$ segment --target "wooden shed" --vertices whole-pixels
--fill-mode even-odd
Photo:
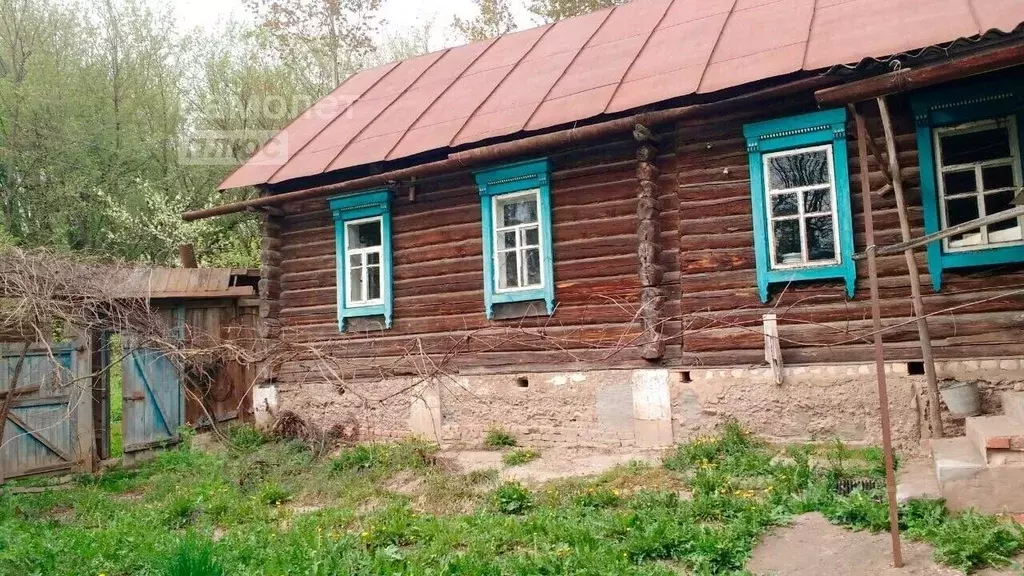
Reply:
[[[773,438],[805,439],[838,436],[861,443],[876,440],[871,307],[864,251],[1008,210],[1022,184],[1019,123],[1024,105],[1024,4],[962,0],[880,2],[638,0],[615,8],[361,72],[281,132],[287,148],[268,146],[226,180],[221,187],[256,186],[260,198],[184,215],[189,220],[244,210],[262,210],[261,332],[292,349],[265,382],[277,403],[325,424],[356,427],[361,438],[418,433],[449,443],[476,443],[490,426],[508,427],[531,443],[661,447],[732,417]],[[901,253],[876,259],[887,368],[894,376],[895,427],[901,445],[912,446],[928,432],[924,345],[932,344],[938,376],[988,381],[987,398],[1023,375],[1024,237],[1019,219],[940,242],[913,257],[913,270]],[[916,322],[925,317],[932,331],[924,343]],[[918,282],[924,286],[921,312],[913,309]],[[856,133],[857,115],[875,140]],[[871,149],[861,177],[861,145]],[[350,96],[347,106],[335,106],[338,93]],[[866,213],[862,192],[875,199]]]
[[[111,433],[123,438],[123,458],[127,464],[159,447],[177,442],[179,426],[209,427],[212,418],[220,422],[251,419],[252,407],[250,390],[257,375],[254,363],[233,361],[217,363],[198,382],[195,374],[182,374],[160,350],[135,345],[131,334],[89,333],[32,345],[27,351],[8,414],[0,454],[0,479],[69,470],[90,470],[102,460],[111,457]],[[117,284],[126,297],[143,298],[174,330],[172,337],[181,339],[189,349],[211,348],[226,341],[242,349],[257,350],[255,292],[259,273],[243,269],[192,269],[150,268],[112,274],[110,281]],[[21,353],[21,341],[3,343],[0,371],[13,376]],[[116,373],[121,385],[115,389],[120,396],[123,416],[111,422],[111,381]],[[11,383],[6,377],[0,385],[0,402],[6,398]]]

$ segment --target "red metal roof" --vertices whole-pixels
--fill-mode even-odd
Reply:
[[[620,112],[687,95],[708,93],[802,70],[808,71],[906,52],[998,30],[1010,33],[1024,21],[1024,0],[636,0],[631,3],[490,40],[444,50],[357,73],[281,131],[276,146],[267,146],[220,184],[222,189],[273,183],[513,135]]]

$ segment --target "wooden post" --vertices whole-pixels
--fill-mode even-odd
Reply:
[[[659,171],[656,165],[657,154],[656,139],[643,125],[636,125],[634,136],[639,143],[636,154],[638,186],[637,197],[638,231],[638,273],[641,285],[640,302],[641,306],[640,317],[645,334],[641,346],[641,356],[648,360],[657,360],[664,356],[666,346],[662,334],[662,313],[665,297],[661,287],[664,271],[660,264],[661,246],[660,209],[657,197]]]
[[[929,328],[922,298],[920,277],[913,250],[909,248],[904,251],[907,263],[911,287],[912,302],[918,330],[924,368],[926,377],[929,402],[928,412],[932,438],[943,438],[943,433],[937,381]],[[902,242],[908,242],[912,239],[907,205],[905,199],[893,128],[888,108],[884,97],[878,97],[877,102],[885,134],[885,140],[889,162],[889,170],[899,217]]]
[[[896,496],[896,488],[891,437],[889,406],[886,383],[881,317],[878,290],[877,265],[875,255],[872,204],[868,164],[867,133],[864,117],[855,106],[851,106],[856,122],[860,175],[861,191],[863,206],[873,325],[875,359],[879,401],[879,411],[885,461],[891,541],[892,545],[893,564],[897,569],[903,566],[899,532]]]
[[[17,389],[19,379],[23,368],[30,342],[25,341],[10,379],[2,405],[0,405],[0,443],[2,443],[7,420],[11,405],[19,391]],[[4,483],[5,479],[3,466],[0,466],[0,483]]]

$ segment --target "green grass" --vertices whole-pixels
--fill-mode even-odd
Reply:
[[[515,449],[504,454],[502,458],[503,463],[507,466],[518,466],[532,461],[540,457],[540,453],[536,450],[532,449]]]
[[[508,431],[498,427],[494,427],[487,431],[484,442],[488,447],[496,448],[513,447],[517,445],[517,439]]]
[[[0,491],[0,574],[241,576],[246,575],[530,575],[543,574],[669,576],[682,571],[694,574],[742,574],[751,550],[765,531],[804,511],[820,511],[832,521],[858,529],[881,530],[886,524],[884,492],[860,491],[841,497],[833,489],[839,479],[879,473],[869,452],[844,453],[842,460],[815,466],[831,447],[792,447],[781,453],[730,425],[719,436],[702,438],[673,450],[662,467],[630,462],[595,478],[558,481],[535,489],[516,483],[500,483],[494,472],[448,473],[433,446],[419,441],[354,446],[328,459],[315,460],[303,445],[269,440],[251,430],[231,429],[232,449],[203,452],[184,446],[164,453],[133,471],[114,469],[100,476],[80,476],[71,490],[39,494],[11,495]],[[1020,528],[1003,520],[973,513],[949,514],[939,501],[913,501],[900,508],[905,536],[934,544],[938,560],[962,569],[1004,564],[1024,546]]]

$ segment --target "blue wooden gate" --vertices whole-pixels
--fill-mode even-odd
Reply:
[[[140,452],[179,442],[178,428],[184,423],[185,405],[180,376],[172,362],[158,350],[139,348],[126,351],[122,365],[123,383],[122,389],[124,446],[125,461],[129,463]]]
[[[74,351],[70,345],[53,346],[51,350],[32,348],[27,353],[11,404],[0,445],[0,480],[69,469],[76,465],[76,428],[78,420],[78,411],[72,408],[73,374],[71,369]],[[10,393],[9,386],[21,353],[20,346],[16,349],[4,347],[0,356],[0,401]]]

